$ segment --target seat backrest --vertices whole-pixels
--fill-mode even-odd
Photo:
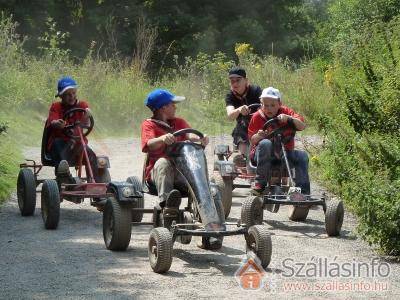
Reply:
[[[41,161],[43,166],[55,166],[55,164],[51,157],[50,153],[47,152],[47,148],[48,142],[50,135],[51,131],[51,127],[49,126],[45,126],[48,124],[47,123],[46,121],[43,131],[41,146]]]

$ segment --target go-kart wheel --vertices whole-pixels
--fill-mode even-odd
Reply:
[[[190,224],[194,223],[193,222],[193,218],[191,213],[187,211],[184,211],[183,214],[183,223]],[[192,237],[191,235],[180,235],[179,238],[180,243],[185,244],[190,244]],[[182,228],[187,229],[192,229],[192,227],[190,226],[185,226]]]
[[[344,215],[344,209],[343,202],[337,199],[331,199],[331,200],[327,202],[327,206],[325,214],[325,226],[328,236],[336,236],[340,235],[341,228],[342,226]]]
[[[57,182],[54,180],[45,180],[42,185],[41,200],[41,209],[43,222],[46,229],[56,229],[58,225],[60,216],[60,196]]]
[[[122,251],[126,250],[129,245],[131,236],[131,208],[120,204],[115,197],[110,197],[107,201],[104,209],[103,218],[103,236],[106,247],[110,250],[115,251]]]
[[[263,199],[257,196],[250,196],[242,203],[241,214],[241,222],[245,224],[246,224],[247,229],[254,225],[262,224],[263,218]]]
[[[138,177],[134,176],[132,176],[127,178],[126,182],[131,183],[134,187],[135,191],[142,191],[142,184]],[[143,212],[136,211],[132,211],[132,222],[141,222],[143,217]],[[144,207],[144,197],[140,197],[142,198],[137,198],[137,202],[134,204],[132,208],[139,208],[143,209]]]
[[[18,205],[22,216],[31,216],[34,214],[36,203],[36,184],[35,177],[32,170],[29,168],[22,168],[19,172],[17,183],[17,193]]]
[[[221,199],[223,206],[225,217],[226,218],[228,217],[231,209],[232,203],[232,192],[233,182],[232,178],[228,178],[228,177],[224,178],[219,174],[218,173],[214,173],[210,178],[210,182],[212,182],[216,184],[221,194]]]
[[[162,227],[158,227],[151,230],[148,244],[148,254],[151,267],[155,273],[163,273],[168,271],[172,263],[173,253],[173,243],[172,236],[168,229]]]
[[[305,221],[308,215],[310,207],[308,206],[301,206],[291,205],[293,206],[289,206],[289,219],[293,221]]]
[[[245,235],[247,248],[246,251],[252,251],[260,259],[262,267],[265,268],[268,266],[271,260],[272,250],[272,244],[271,237],[265,226],[259,225],[255,225],[250,227],[247,234]]]

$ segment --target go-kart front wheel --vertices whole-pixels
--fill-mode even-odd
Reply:
[[[129,245],[131,236],[131,208],[120,204],[114,197],[110,197],[107,201],[104,209],[103,218],[103,236],[106,247],[110,250],[115,251],[122,251],[126,250]]]
[[[19,172],[17,183],[17,193],[18,205],[22,216],[31,216],[34,214],[36,203],[36,184],[35,177],[32,170],[29,168],[22,168]]]
[[[272,250],[272,244],[271,237],[265,226],[261,225],[255,225],[250,227],[247,234],[245,235],[246,239],[246,246],[247,244],[246,252],[251,251],[260,259],[261,264],[263,268],[266,268],[269,264],[271,260]]]
[[[151,230],[148,245],[148,255],[151,267],[155,273],[163,273],[167,272],[170,268],[172,263],[173,253],[173,241],[172,236],[169,230],[162,227],[158,227]]]
[[[248,228],[254,225],[262,224],[263,218],[263,199],[257,196],[251,196],[247,198],[246,198],[244,202],[242,203],[241,216],[241,222],[245,224],[246,224],[247,228]]]
[[[333,199],[329,201],[328,200],[325,215],[325,226],[328,236],[336,236],[340,235],[340,233],[344,217],[344,209],[343,202],[337,199]]]
[[[41,195],[41,209],[43,222],[46,229],[56,229],[58,225],[60,216],[60,196],[57,182],[54,180],[45,180],[43,183]]]

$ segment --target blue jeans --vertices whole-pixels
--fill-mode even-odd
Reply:
[[[273,145],[271,141],[267,139],[263,139],[265,140],[260,141],[256,148],[254,159],[256,163],[257,167],[256,172],[256,176],[255,180],[261,184],[266,185],[270,176],[271,163],[274,158]],[[296,187],[300,187],[303,194],[310,195],[310,182],[308,172],[308,166],[309,162],[307,153],[305,151],[297,150],[291,150],[286,152],[290,164],[294,166],[295,170],[295,177]],[[283,156],[281,160],[284,160]]]
[[[71,149],[71,143],[67,142],[60,138],[55,138],[50,149],[50,154],[55,166],[55,173],[57,176],[57,169],[62,159],[68,161],[69,165],[74,165],[78,162],[76,161],[80,154],[82,150],[81,146],[73,146]],[[90,147],[86,145],[89,161],[96,181],[98,182],[99,178],[98,170],[97,165],[97,158],[95,153]]]

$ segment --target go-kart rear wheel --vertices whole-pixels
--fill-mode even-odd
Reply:
[[[308,206],[301,206],[291,205],[293,206],[289,206],[289,219],[293,221],[305,221],[308,215],[310,207]]]
[[[107,201],[104,209],[103,218],[103,236],[106,247],[110,250],[115,251],[122,251],[126,250],[129,245],[131,236],[131,208],[120,204],[115,197],[110,197]]]
[[[228,177],[223,177],[219,174],[214,172],[209,181],[215,183],[220,191],[225,217],[226,218],[228,217],[231,209],[232,203],[232,196],[233,182],[232,178]]]
[[[137,191],[142,191],[142,184],[138,177],[134,176],[132,176],[127,178],[126,182],[131,183],[134,187],[136,192]],[[132,211],[132,222],[141,222],[143,218],[143,212],[136,211]],[[139,208],[143,209],[144,207],[144,197],[140,197],[142,198],[137,198],[137,202],[134,204],[132,208]]]
[[[173,243],[172,236],[168,229],[162,227],[158,227],[151,230],[148,244],[148,254],[151,267],[155,273],[163,273],[168,271],[172,263],[173,253]]]
[[[60,196],[57,182],[54,180],[45,180],[42,185],[41,200],[41,209],[43,222],[46,229],[56,229],[58,225],[60,216]]]
[[[247,248],[246,251],[252,251],[260,259],[262,267],[265,268],[268,266],[271,260],[272,250],[272,244],[271,237],[265,226],[261,225],[255,225],[250,227],[247,234],[245,235]]]
[[[331,199],[331,200],[327,202],[327,205],[325,215],[325,226],[328,236],[336,236],[340,235],[340,233],[344,217],[344,209],[343,202],[337,199]]]
[[[36,203],[36,184],[35,177],[32,170],[29,168],[22,168],[19,172],[17,183],[17,193],[18,205],[22,216],[31,216],[34,214]]]
[[[245,224],[246,224],[247,228],[248,228],[254,225],[262,224],[263,218],[263,201],[261,197],[255,196],[251,196],[247,198],[246,198],[244,202],[242,203],[241,214],[241,222]]]
[[[190,224],[194,223],[193,222],[193,218],[191,213],[187,211],[184,211],[183,214],[183,223]],[[190,235],[180,235],[179,238],[180,243],[185,244],[190,244],[192,239],[192,236]],[[190,226],[186,226],[182,228],[188,229],[192,229],[192,227]]]

